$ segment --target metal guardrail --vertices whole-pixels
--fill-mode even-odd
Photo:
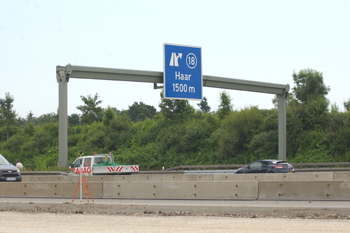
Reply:
[[[349,167],[350,169],[350,162],[331,162],[327,163],[293,163],[294,168],[309,168],[311,167],[316,168],[327,167],[331,168],[336,167]]]
[[[235,164],[231,165],[183,165],[177,166],[170,168],[164,169],[164,171],[168,171],[187,170],[203,170],[214,169],[212,170],[219,169],[230,169],[242,167],[248,165],[246,164]]]
[[[50,175],[54,176],[57,175],[69,175],[69,172],[55,171],[21,171],[21,175],[24,176],[42,175],[46,175],[44,176]]]
[[[164,169],[164,171],[169,171],[188,170],[203,170],[214,169],[212,170],[221,169],[231,169],[243,167],[247,165],[248,164],[233,164],[229,165],[184,165],[172,167],[173,168]],[[331,162],[329,163],[292,163],[293,167],[296,168],[315,168],[313,169],[322,168],[334,168],[345,167],[350,169],[350,162]]]

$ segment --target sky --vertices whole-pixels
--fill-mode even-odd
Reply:
[[[202,74],[207,75],[280,84],[294,86],[292,74],[303,69],[311,68],[323,73],[324,83],[331,89],[327,97],[331,104],[335,104],[344,112],[343,102],[350,99],[350,0],[222,0],[218,1],[200,0],[179,0],[175,1],[159,0],[59,0],[0,0],[0,98],[5,98],[5,93],[9,93],[14,99],[14,109],[19,116],[25,118],[30,111],[37,117],[43,114],[56,113],[58,108],[58,84],[56,78],[56,66],[72,65],[141,70],[163,72],[164,66],[163,47],[164,43],[202,47]],[[152,83],[143,83],[78,79],[70,78],[68,85],[68,114],[81,113],[76,107],[84,104],[80,97],[97,94],[102,102],[101,107],[114,107],[120,110],[125,110],[135,102],[141,102],[159,108],[161,90],[154,90]],[[233,108],[237,110],[256,105],[261,109],[272,109],[274,95],[231,90],[226,90],[232,100]],[[217,110],[222,89],[203,87],[203,93],[213,111]],[[191,105],[198,109],[198,101],[190,100]]]

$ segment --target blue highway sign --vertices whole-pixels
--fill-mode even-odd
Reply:
[[[171,99],[184,99],[201,100],[202,98],[203,81],[202,76],[202,70],[201,47],[182,46],[170,44],[164,44],[164,97]]]

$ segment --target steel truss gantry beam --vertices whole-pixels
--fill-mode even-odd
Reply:
[[[66,66],[56,66],[56,76],[59,87],[59,158],[58,165],[64,167],[68,166],[68,107],[67,84],[70,78],[86,79],[105,80],[123,81],[140,82],[153,83],[155,89],[160,88],[157,84],[163,83],[163,72],[108,68],[79,66],[74,66],[69,64]],[[208,87],[236,90],[273,94],[277,95],[278,101],[278,147],[279,159],[286,160],[286,101],[289,90],[289,84],[285,85],[236,79],[203,75],[203,86]]]

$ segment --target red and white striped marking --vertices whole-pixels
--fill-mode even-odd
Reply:
[[[120,172],[124,169],[123,168],[122,166],[119,166],[115,167],[115,169],[116,172]]]
[[[109,167],[107,168],[109,172],[114,172],[114,167]]]
[[[138,166],[131,166],[131,169],[134,171],[138,171],[139,170]]]

